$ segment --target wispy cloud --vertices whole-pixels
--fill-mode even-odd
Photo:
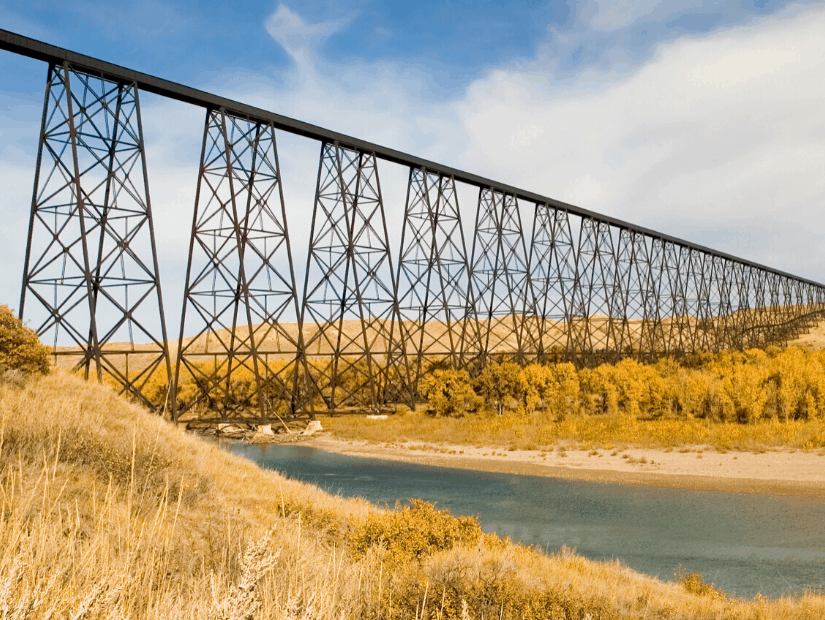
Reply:
[[[334,33],[346,24],[346,20],[332,21],[315,24],[308,24],[297,14],[291,10],[285,5],[281,4],[268,18],[265,25],[267,31],[284,49],[300,67],[304,68],[314,63],[317,50],[330,35]]]

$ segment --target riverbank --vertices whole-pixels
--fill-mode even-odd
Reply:
[[[323,433],[301,444],[331,452],[354,456],[410,462],[452,468],[600,482],[710,491],[721,491],[813,497],[825,497],[825,456],[821,451],[769,450],[757,453],[741,452],[721,452],[702,446],[677,449],[627,448],[592,450],[559,449],[549,450],[505,450],[499,447],[479,447],[440,443],[408,442],[383,443],[341,438],[329,433]]]

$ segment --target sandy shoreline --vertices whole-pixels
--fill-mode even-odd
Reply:
[[[506,451],[502,449],[438,444],[375,443],[343,439],[324,433],[301,444],[340,454],[409,462],[452,468],[600,482],[713,491],[722,491],[816,497],[825,497],[825,455],[820,451],[769,451],[762,453],[734,452],[721,453],[700,447],[686,449],[660,450],[635,448],[597,451],[575,450],[545,452],[535,451]]]

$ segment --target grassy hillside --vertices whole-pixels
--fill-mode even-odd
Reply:
[[[692,576],[671,584],[642,576],[617,563],[597,564],[566,552],[551,557],[483,534],[474,519],[455,519],[422,503],[391,511],[380,511],[365,503],[330,496],[314,487],[288,480],[190,435],[114,395],[109,389],[59,372],[29,380],[7,372],[0,381],[0,612],[4,618],[338,618],[531,618],[620,619],[629,618],[772,619],[825,617],[825,599],[813,596],[769,602],[729,600]]]

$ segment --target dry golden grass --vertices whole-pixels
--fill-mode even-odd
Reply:
[[[691,583],[667,583],[635,573],[617,563],[596,563],[566,552],[551,556],[487,536],[474,537],[472,523],[460,523],[436,510],[382,512],[361,501],[332,497],[314,487],[290,481],[185,433],[105,389],[60,372],[24,382],[6,378],[0,382],[0,425],[0,614],[5,618],[159,618],[331,618],[507,618],[714,619],[771,620],[825,617],[825,598],[811,596],[773,601],[732,601]],[[381,536],[404,527],[408,514],[422,533],[422,552],[400,554]],[[432,527],[460,532],[458,536],[427,536]]]
[[[598,449],[615,447],[661,448],[691,446],[710,446],[719,450],[759,451],[771,448],[814,449],[825,447],[825,420],[795,421],[765,420],[748,424],[722,423],[710,420],[680,419],[641,420],[629,414],[569,416],[559,422],[543,414],[526,415],[514,413],[478,415],[470,415],[460,418],[435,417],[419,410],[390,416],[387,420],[374,420],[352,417],[324,418],[324,427],[340,438],[385,442],[390,438],[395,442],[412,441],[474,446],[486,446],[530,450],[550,448],[559,445],[581,449]]]
[[[342,572],[343,557],[335,542],[345,538],[347,530],[373,510],[366,502],[343,500],[267,471],[183,432],[118,397],[107,388],[88,384],[67,374],[59,373],[29,382],[22,388],[7,384],[0,387],[2,414],[2,525],[0,533],[0,609],[10,610],[6,617],[35,618],[187,617],[198,618],[247,617],[239,610],[260,605],[260,617],[271,617],[292,608],[311,607],[330,616],[352,606],[344,600],[348,572]]]

